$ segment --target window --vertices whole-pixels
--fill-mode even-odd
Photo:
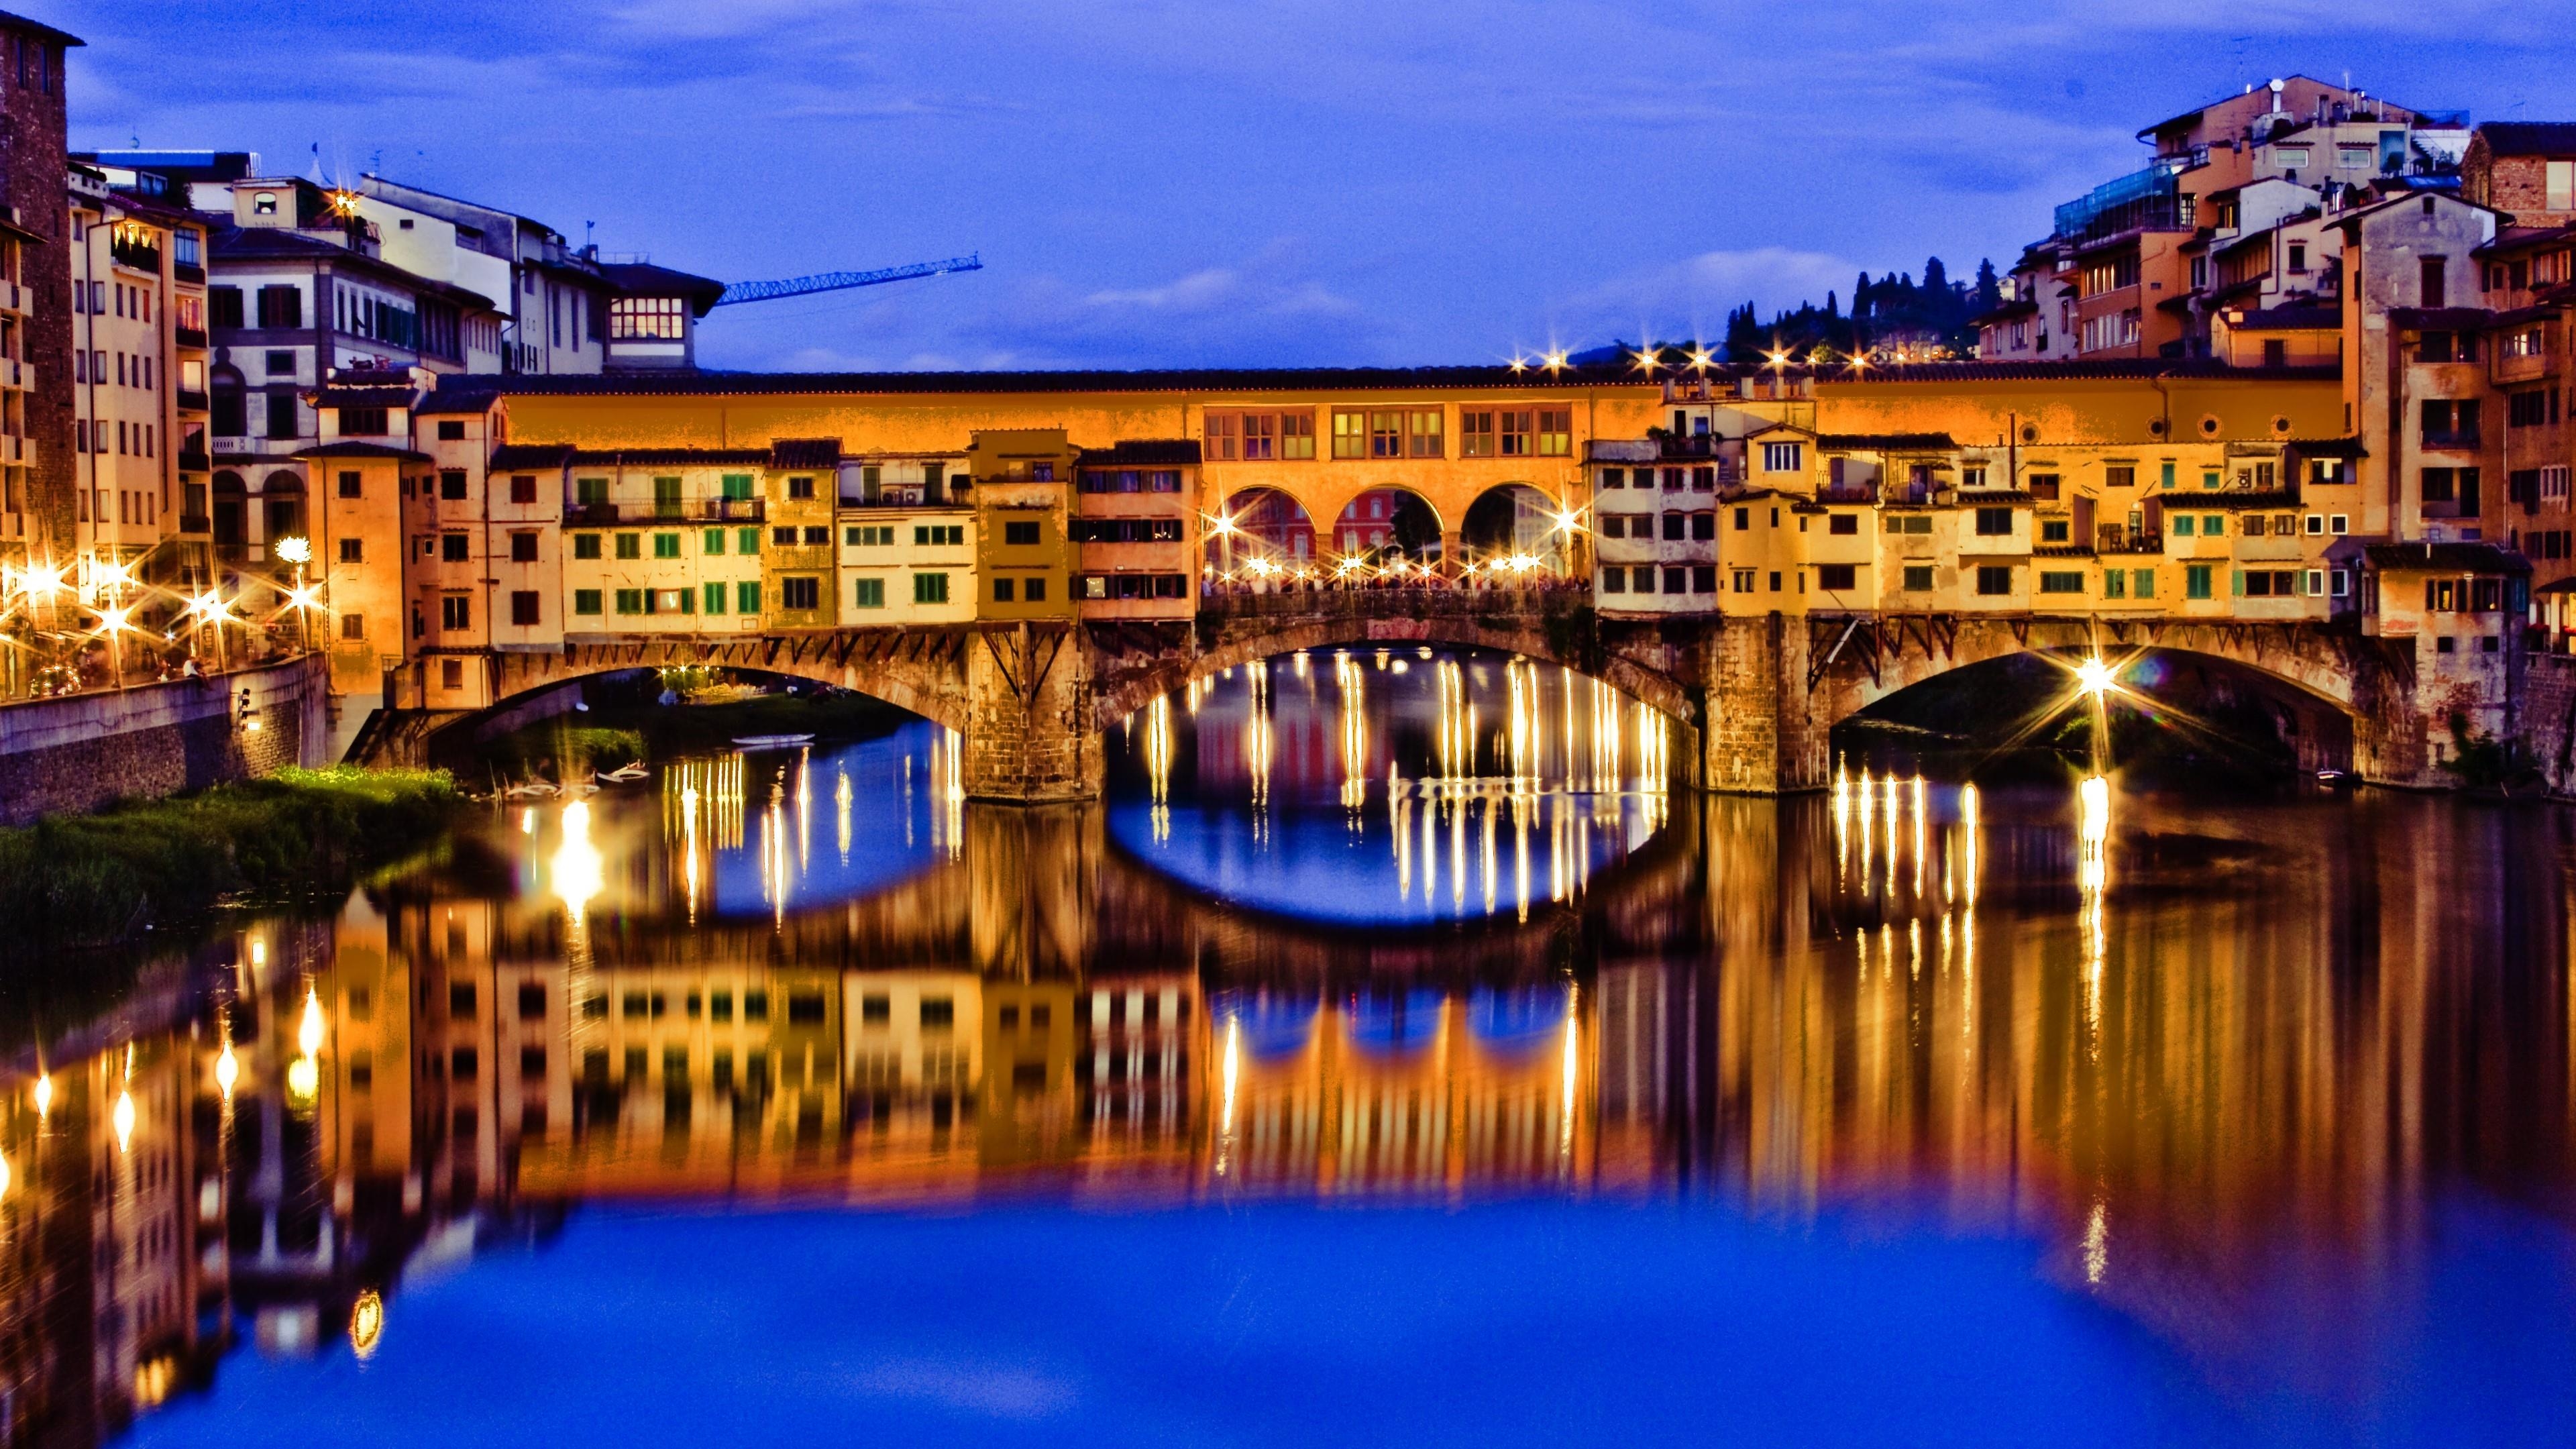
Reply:
[[[1678,595],[1688,593],[1688,568],[1679,566],[1668,566],[1662,569],[1662,586],[1665,593]]]
[[[1853,513],[1836,513],[1829,516],[1828,523],[1828,535],[1856,535],[1858,531],[1859,516]]]
[[[2550,160],[2544,163],[2544,209],[2555,212],[2576,209],[2576,161]]]
[[[783,547],[792,547],[797,544],[798,530],[792,525],[772,528],[772,544]]]
[[[1818,587],[1822,590],[1840,592],[1856,589],[1856,566],[1851,564],[1819,564],[1817,568]]]
[[[2507,395],[2508,427],[2521,428],[2544,425],[2551,420],[2549,416],[2549,403],[2553,394],[2551,389],[2519,391]],[[2428,433],[2434,431],[2431,405],[2427,403],[2426,420]]]
[[[2105,569],[2103,580],[2103,596],[2107,601],[2125,598],[2126,571],[2118,568]]]
[[[1650,594],[1656,592],[1657,570],[1652,567],[1636,567],[1631,570],[1632,591],[1641,594]]]
[[[1696,565],[1691,568],[1691,592],[1701,594],[1715,593],[1717,587],[1717,571],[1715,565]]]
[[[674,533],[656,533],[653,537],[653,557],[658,560],[677,559],[681,556],[681,535]]]
[[[364,407],[345,407],[338,409],[341,434],[349,436],[378,437],[385,436],[390,431],[389,410],[384,408]]]
[[[2154,569],[2142,567],[2132,571],[2131,580],[2132,584],[2131,593],[2134,598],[2142,600],[2153,599],[2155,595],[2156,573]]]
[[[785,610],[812,610],[818,608],[820,595],[819,578],[812,576],[788,576],[781,579],[781,607]]]
[[[441,561],[446,562],[470,562],[470,537],[463,533],[448,533],[441,536]]]
[[[2008,507],[1980,507],[1975,510],[1974,530],[1976,535],[1986,537],[2009,536],[2013,531],[2014,510]]]
[[[2544,501],[2564,502],[2570,498],[2570,467],[2563,465],[2540,467],[2538,482],[2538,497]]]
[[[1926,592],[1934,587],[1934,571],[1931,565],[1907,565],[1902,568],[1901,587],[1906,592]]]
[[[1716,535],[1716,520],[1714,512],[1700,511],[1689,514],[1691,539],[1703,541],[1713,540]]]
[[[1498,456],[1513,457],[1531,456],[1534,452],[1537,415],[1536,409],[1502,409],[1496,413]],[[1641,478],[1651,477],[1647,470],[1639,470]]]
[[[1982,565],[1977,568],[1976,591],[1980,596],[2004,596],[2012,593],[2012,568],[2007,565]]]
[[[1496,428],[1496,413],[1489,409],[1462,409],[1460,413],[1460,457],[1465,458],[1500,456]]]
[[[913,542],[917,545],[963,545],[964,525],[934,525],[930,526],[915,526]]]
[[[831,541],[829,525],[808,525],[803,528],[803,544],[808,547],[829,546]]]
[[[756,581],[737,581],[735,588],[735,614],[758,615],[762,609],[761,585]]]
[[[1000,577],[993,581],[993,600],[998,603],[1009,603],[1015,601],[1015,580],[1010,577]]]
[[[1538,419],[1537,456],[1571,457],[1572,425],[1573,410],[1569,407],[1542,407],[1537,410]]]
[[[574,614],[585,616],[596,616],[602,613],[602,591],[598,589],[576,589],[574,593]],[[622,607],[620,612],[626,612]]]
[[[1803,461],[1803,444],[1794,442],[1765,443],[1762,450],[1765,470],[1771,472],[1795,472],[1801,470]]]
[[[337,496],[344,499],[354,499],[362,497],[363,484],[362,473],[355,471],[340,471],[337,475]]]
[[[2039,576],[2039,591],[2044,594],[2081,594],[2085,592],[2085,575],[2080,571],[2042,571]]]
[[[449,631],[463,631],[471,628],[471,595],[459,593],[452,593],[441,596],[441,629]]]
[[[801,475],[788,478],[788,497],[792,500],[812,500],[815,495],[815,481],[814,477]]]
[[[701,588],[702,598],[702,611],[708,615],[721,615],[727,613],[727,584],[720,581],[704,583]]]
[[[2446,305],[2446,257],[2423,257],[2419,261],[2419,305],[2428,308],[2438,308]]]
[[[534,626],[540,623],[539,610],[539,594],[535,591],[514,591],[511,595],[511,621],[514,626]]]
[[[1023,595],[1024,601],[1033,603],[1046,601],[1047,595],[1046,580],[1041,577],[1031,577],[1024,581]]]
[[[741,528],[736,531],[736,552],[746,556],[754,555],[759,552],[761,536],[759,528]]]
[[[1608,594],[1624,594],[1627,589],[1625,568],[1609,567],[1602,570],[1600,587],[1602,592]]]
[[[1732,569],[1732,588],[1738,593],[1752,593],[1756,587],[1756,574],[1754,570],[1745,568]],[[1927,582],[1925,586],[1929,587],[1927,575]]]
[[[339,540],[338,554],[340,562],[350,564],[363,563],[363,539],[354,537],[346,537]]]
[[[601,535],[594,533],[577,533],[572,536],[573,557],[578,560],[598,560],[601,556]]]
[[[917,604],[946,604],[949,600],[949,575],[943,572],[917,572],[912,576],[913,588],[913,601]]]
[[[533,531],[515,531],[510,534],[510,558],[513,563],[533,563],[538,561],[539,535]]]
[[[727,530],[720,528],[703,530],[702,541],[702,552],[709,556],[720,556],[726,552]]]
[[[1369,454],[1368,414],[1355,411],[1336,411],[1332,416],[1332,457],[1339,459],[1367,458]]]
[[[1418,458],[1439,458],[1445,456],[1443,432],[1443,411],[1437,408],[1407,410],[1407,456]]]
[[[1014,546],[1033,546],[1039,544],[1041,524],[1034,521],[1009,521],[1004,524],[1004,544]]]
[[[2186,598],[2192,600],[2206,600],[2213,597],[2212,586],[2214,565],[2194,563],[2185,566]]]
[[[855,581],[854,606],[860,609],[880,609],[885,607],[884,580],[872,578],[862,578]]]
[[[468,479],[465,470],[445,470],[440,473],[440,499],[452,501],[462,501],[468,498]]]
[[[537,480],[535,475],[512,475],[510,482],[510,500],[513,504],[530,505],[537,503]]]
[[[2130,308],[2119,312],[2103,314],[2085,319],[2080,326],[2079,349],[2085,352],[2136,345],[2141,338],[2142,310]]]
[[[2237,573],[2238,591],[2242,596],[2266,598],[2295,596],[2297,576],[2294,570],[2244,570]]]
[[[208,288],[207,299],[209,323],[212,327],[237,329],[244,326],[243,294],[237,286],[216,286]]]
[[[2176,537],[2192,537],[2195,531],[2195,515],[2177,514],[2170,519],[2170,530]]]
[[[609,335],[611,340],[680,340],[685,337],[686,305],[683,299],[658,297],[628,297],[614,300],[609,305]]]
[[[2118,488],[2133,487],[2136,481],[2136,470],[2134,465],[2106,465],[2104,480],[2106,487]]]
[[[300,328],[303,324],[302,293],[298,287],[291,285],[261,286],[256,294],[257,326],[264,328]]]
[[[2071,540],[2071,521],[2066,519],[2043,519],[2040,523],[2040,542],[2048,544],[2064,544]]]

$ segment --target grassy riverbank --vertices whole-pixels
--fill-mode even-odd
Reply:
[[[297,769],[177,797],[120,804],[93,815],[49,818],[29,827],[0,831],[0,954],[108,944],[138,935],[147,923],[163,931],[209,912],[227,895],[289,896],[344,887],[358,871],[396,859],[432,843],[455,817],[461,798],[445,772]]]

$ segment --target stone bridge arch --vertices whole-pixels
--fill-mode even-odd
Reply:
[[[351,761],[372,764],[423,763],[435,741],[458,726],[499,718],[545,691],[599,675],[646,668],[699,667],[748,670],[823,683],[868,695],[962,733],[970,726],[969,666],[978,630],[962,627],[846,630],[798,634],[764,634],[736,639],[642,636],[569,644],[559,651],[495,653],[468,658],[465,667],[482,672],[483,697],[493,702],[476,708],[405,711],[386,728],[366,730],[351,747]],[[405,665],[413,697],[436,697],[432,686],[441,662],[434,656]]]
[[[2023,616],[1881,615],[1810,618],[1787,654],[1803,654],[1808,732],[1792,785],[1789,759],[1782,759],[1784,788],[1821,786],[1829,769],[1825,737],[1833,725],[1906,689],[1965,667],[2023,654],[2079,658],[2096,652],[2112,662],[2148,653],[2219,660],[2351,722],[2353,768],[2372,779],[2415,779],[2428,765],[2425,720],[2416,708],[2413,652],[2333,623],[2166,620],[2121,621]],[[1783,678],[1784,693],[1798,681]]]
[[[1673,751],[1676,761],[1696,758],[1702,699],[1689,671],[1692,659],[1647,633],[1634,640],[1607,635],[1581,591],[1425,591],[1393,589],[1224,595],[1204,599],[1196,627],[1174,626],[1149,638],[1096,637],[1095,725],[1105,732],[1151,701],[1230,668],[1297,650],[1415,645],[1486,649],[1571,669],[1655,708],[1685,732]]]

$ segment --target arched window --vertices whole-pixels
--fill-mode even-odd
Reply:
[[[304,479],[293,471],[279,470],[269,474],[263,482],[261,494],[266,525],[265,538],[271,540],[304,534]]]
[[[247,434],[244,375],[228,363],[215,366],[210,375],[210,408],[212,433],[218,437],[241,437]]]

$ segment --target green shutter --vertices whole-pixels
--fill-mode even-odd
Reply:
[[[720,528],[706,529],[703,538],[703,552],[709,556],[721,555],[726,552],[726,531]]]
[[[755,555],[760,551],[760,530],[756,527],[737,529],[736,551],[744,556]]]
[[[720,615],[726,613],[726,585],[722,582],[707,582],[702,589],[704,600],[703,612],[709,615]]]
[[[596,616],[602,612],[602,600],[601,591],[596,589],[581,589],[574,592],[574,612],[578,615]]]
[[[749,474],[724,474],[721,481],[722,495],[726,500],[747,500],[753,496],[753,476]]]
[[[736,586],[736,613],[756,615],[761,611],[761,585],[756,581],[739,581]]]
[[[855,606],[864,609],[879,609],[885,606],[884,581],[880,579],[864,578],[855,581]]]

